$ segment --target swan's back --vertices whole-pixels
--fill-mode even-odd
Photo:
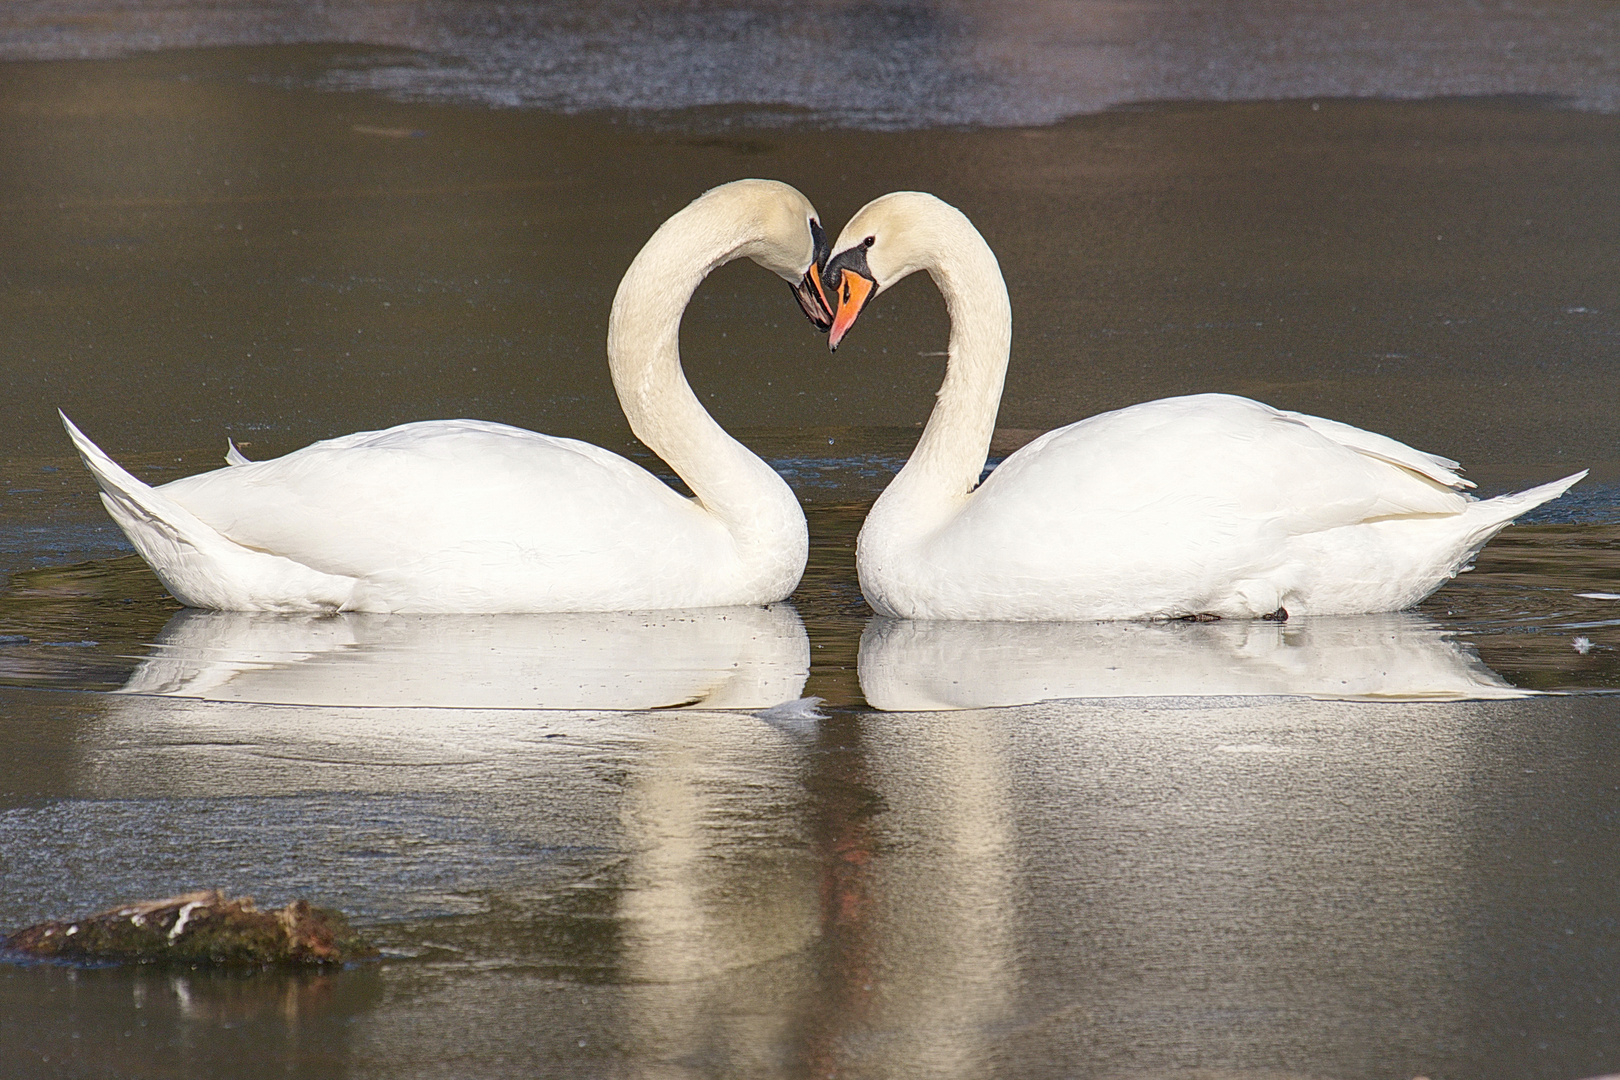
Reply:
[[[1035,514],[1067,531],[1143,527],[1154,521],[1166,526],[1238,528],[1295,533],[1327,529],[1385,517],[1460,513],[1471,500],[1452,485],[1462,481],[1424,456],[1389,439],[1381,457],[1370,454],[1299,417],[1238,396],[1208,394],[1158,400],[1099,415],[1047,433],[1007,459],[976,492],[962,519],[1004,519],[1012,512],[1004,503],[1017,500],[1020,514]],[[1392,461],[1392,448],[1405,449],[1408,461],[1427,465],[1428,475]],[[1368,434],[1339,423],[1347,433]]]
[[[172,482],[159,489],[238,544],[279,553],[329,573],[358,574],[404,561],[424,551],[469,548],[469,536],[492,544],[519,544],[527,549],[588,552],[592,546],[635,537],[658,524],[659,515],[680,511],[686,500],[622,458],[586,443],[481,421],[455,420],[409,424],[379,432],[363,432],[316,443],[280,458],[218,470]]]
[[[596,446],[485,421],[429,421],[320,442],[281,458],[233,466],[176,481],[157,489],[235,545],[282,557],[321,573],[357,579],[352,608],[378,610],[512,610],[594,608],[611,602],[616,590],[633,597],[653,584],[671,596],[711,585],[692,570],[700,547],[720,572],[729,543],[725,528],[642,468]]]

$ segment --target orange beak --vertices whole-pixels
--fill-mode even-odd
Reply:
[[[875,282],[850,269],[843,269],[836,295],[836,311],[829,335],[829,348],[835,351],[843,337],[852,326],[875,290]]]

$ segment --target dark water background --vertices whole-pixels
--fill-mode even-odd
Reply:
[[[299,894],[340,906],[390,949],[384,964],[318,976],[0,967],[0,1073],[21,1076],[604,1076],[1586,1077],[1620,1069],[1615,779],[1620,601],[1578,595],[1619,593],[1620,125],[1614,5],[768,4],[20,4],[0,13],[0,621],[0,928],[213,884],[275,903]],[[656,224],[708,186],[747,174],[794,182],[836,227],[867,199],[899,187],[929,189],[968,211],[1002,259],[1017,320],[998,454],[1051,426],[1155,396],[1219,389],[1333,417],[1462,459],[1487,495],[1592,467],[1589,480],[1489,546],[1475,569],[1396,621],[1200,628],[1053,646],[989,630],[967,642],[872,622],[853,580],[853,541],[863,511],[906,455],[941,375],[944,308],[925,280],[898,287],[833,357],[774,278],[732,265],[700,289],[681,331],[690,379],[716,416],[787,475],[811,515],[812,559],[772,657],[744,659],[829,702],[823,721],[731,711],[500,708],[500,675],[447,644],[488,628],[350,625],[221,627],[180,615],[102,512],[55,419],[59,407],[137,474],[155,482],[217,465],[229,436],[253,458],[404,420],[470,415],[598,441],[656,467],[624,429],[603,364],[603,328],[616,279]],[[368,701],[380,672],[438,678],[476,708]],[[1407,691],[1502,700],[1320,700],[1298,695],[1373,671]],[[1029,704],[1031,679],[1065,687],[1098,656],[1113,698]],[[1261,697],[1214,677],[1200,697],[1163,689],[1198,666],[1294,689]],[[1009,705],[933,712],[872,709],[877,687],[899,700]],[[518,629],[504,628],[500,656],[532,661]]]

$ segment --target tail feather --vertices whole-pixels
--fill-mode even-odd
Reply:
[[[1482,517],[1488,522],[1499,528],[1537,507],[1561,496],[1571,487],[1588,475],[1589,470],[1583,470],[1570,476],[1519,492],[1496,497],[1471,504],[1466,513]]]
[[[118,465],[59,411],[64,427],[88,470],[101,488],[103,502],[111,516],[169,591],[187,606],[229,610],[330,610],[344,607],[352,593],[354,581],[321,572],[281,556],[245,548],[214,529],[159,490],[148,485]]]
[[[150,563],[158,551],[148,554],[148,546],[178,555],[186,549],[200,551],[226,541],[217,532],[163,494],[137,478],[115,462],[59,411],[62,422],[79,455],[101,489],[103,502],[134,545]]]
[[[1462,538],[1461,557],[1454,561],[1452,574],[1470,567],[1478,553],[1491,538],[1519,517],[1533,509],[1560,496],[1587,475],[1589,470],[1583,470],[1576,474],[1523,491],[1479,501],[1471,504],[1462,514],[1463,521],[1471,526]]]

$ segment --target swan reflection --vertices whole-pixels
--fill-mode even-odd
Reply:
[[[1284,623],[1262,621],[1057,623],[951,622],[874,619],[863,633],[858,654],[861,691],[873,707],[895,712],[1005,706],[1080,698],[1283,695],[1338,699],[1431,700],[1514,697],[1526,695],[1490,670],[1470,647],[1446,635],[1436,624],[1408,612],[1295,620]]]
[[[345,613],[318,617],[190,610],[179,612],[160,633],[152,654],[134,671],[120,692],[226,701],[325,706],[407,706],[502,709],[648,709],[686,707],[745,709],[768,707],[799,696],[809,672],[809,642],[798,614],[789,606],[681,611],[464,616]]]

